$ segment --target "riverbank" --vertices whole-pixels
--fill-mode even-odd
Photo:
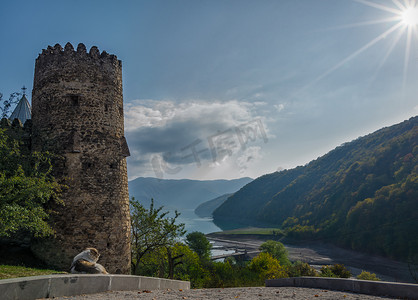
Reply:
[[[330,244],[317,243],[301,244],[293,243],[291,244],[287,242],[285,246],[288,251],[290,261],[301,261],[306,262],[314,267],[319,268],[323,265],[340,264],[344,264],[352,272],[353,276],[357,276],[363,269],[372,273],[376,273],[377,277],[385,281],[414,283],[407,264],[402,262],[396,261],[382,257],[370,255],[351,250],[344,249]],[[271,239],[277,240],[277,236],[266,234],[235,234],[219,232],[207,234],[208,239],[214,241],[214,245],[226,245],[224,244],[234,245],[234,242],[239,247],[244,247],[249,251],[255,251],[265,241]],[[220,238],[224,242],[219,242]]]

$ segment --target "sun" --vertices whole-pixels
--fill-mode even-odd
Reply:
[[[337,28],[349,28],[353,27],[383,24],[387,24],[391,25],[384,31],[375,37],[333,66],[317,77],[301,89],[303,90],[321,80],[343,66],[356,57],[381,41],[391,36],[391,40],[390,45],[385,54],[379,66],[379,69],[386,61],[395,48],[396,45],[400,42],[402,37],[405,37],[405,52],[403,62],[403,76],[402,89],[404,92],[406,86],[408,70],[411,64],[410,61],[412,49],[418,42],[418,0],[384,0],[389,4],[385,5],[383,1],[375,2],[378,0],[351,0],[369,7],[384,11],[388,13],[387,17],[358,23],[348,24]]]
[[[407,8],[402,12],[401,17],[402,23],[408,26],[417,26],[418,24],[418,7],[412,7],[412,6]]]

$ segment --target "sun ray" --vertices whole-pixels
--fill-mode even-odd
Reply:
[[[354,52],[332,67],[319,76],[304,87],[300,90],[300,92],[306,89],[312,85],[318,82],[333,72],[341,67],[346,63],[350,61],[357,56],[381,40],[384,39],[393,32],[402,26],[402,23],[397,23],[387,30]]]
[[[402,10],[400,10],[392,8],[379,4],[370,1],[364,0],[352,0],[361,3],[370,7],[373,7],[381,10],[390,12],[398,15],[402,14]]]
[[[402,11],[406,9],[406,6],[405,6],[397,0],[392,0],[393,3]]]
[[[415,15],[416,11],[413,9],[418,9],[417,4],[418,0],[391,0],[395,7],[390,7],[367,0],[351,0],[353,1],[374,8],[394,14],[391,17],[344,25],[327,29],[331,30],[348,28],[372,25],[384,23],[396,22],[391,27],[368,42],[318,76],[296,91],[290,98],[294,98],[300,96],[303,92],[317,83],[356,57],[393,33],[398,32],[391,38],[389,47],[369,81],[369,85],[375,80],[379,72],[388,59],[395,47],[403,36],[406,36],[405,55],[403,59],[403,77],[400,81],[403,93],[405,92],[412,48],[418,40],[418,25],[415,21]]]
[[[404,62],[403,77],[403,82],[402,89],[403,93],[405,92],[407,77],[409,60],[410,56],[410,52],[412,35],[412,27],[410,26],[408,26],[406,43],[405,52]]]
[[[352,28],[378,24],[391,22],[400,20],[400,17],[398,16],[394,16],[396,17],[390,17],[382,19],[367,21],[349,24],[334,27],[327,29],[330,30],[335,30]]]
[[[417,28],[413,28],[413,32],[415,35],[416,41],[418,41],[418,29]]]
[[[406,29],[405,27],[404,27],[399,30],[394,38],[391,43],[389,48],[385,54],[385,55],[379,64],[375,72],[374,73],[370,82],[373,82],[376,78],[381,69],[386,62],[393,50],[398,43],[399,41]]]

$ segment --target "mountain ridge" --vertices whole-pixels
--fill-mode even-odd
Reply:
[[[229,180],[224,179],[212,180],[173,179],[162,179],[150,177],[139,177],[128,182],[129,188],[130,196],[135,198],[146,207],[149,206],[151,198],[154,199],[155,205],[159,206],[163,206],[167,209],[186,209],[195,208],[203,202],[214,199],[227,193],[232,193],[238,190],[246,184],[252,181],[252,178],[246,177]]]
[[[342,145],[304,166],[261,176],[232,195],[219,207],[213,213],[215,223],[222,227],[222,222],[245,221],[247,225],[260,225],[282,227],[290,237],[301,239],[324,239],[346,247],[405,260],[413,254],[418,245],[418,165],[418,117],[414,117],[406,121],[377,131]],[[387,230],[387,220],[391,220],[397,225]],[[377,227],[382,233],[373,234]],[[402,222],[406,219],[411,221],[406,225]],[[356,237],[350,236],[351,232],[356,232]],[[408,235],[416,238],[411,239]]]
[[[227,193],[229,194],[225,194],[218,197],[202,203],[194,210],[196,215],[203,218],[212,217],[213,211],[223,203],[231,196],[234,194],[232,193]]]

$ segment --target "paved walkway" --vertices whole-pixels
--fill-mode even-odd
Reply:
[[[137,291],[124,291],[110,292],[98,294],[53,298],[56,300],[79,300],[83,299],[90,300],[117,300],[128,299],[167,300],[181,299],[196,300],[210,300],[214,299],[225,300],[233,300],[237,299],[246,300],[260,300],[283,299],[292,299],[296,300],[309,299],[342,299],[347,300],[351,299],[366,300],[389,299],[397,299],[391,298],[372,296],[361,294],[357,294],[346,292],[332,291],[320,289],[285,287],[276,288],[262,287],[251,287],[249,288],[204,289],[180,290],[163,290],[149,291],[145,290]]]

